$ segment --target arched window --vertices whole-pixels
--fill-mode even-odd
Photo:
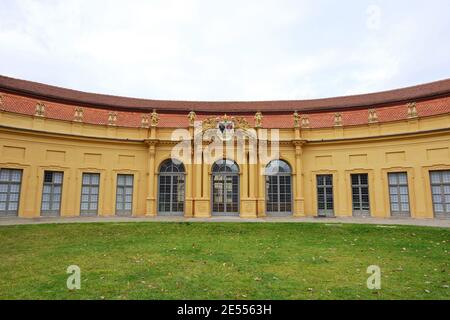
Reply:
[[[292,215],[292,172],[288,163],[281,160],[274,160],[268,164],[265,171],[266,179],[266,211],[269,216],[284,215]]]
[[[159,186],[158,209],[160,215],[184,215],[185,186],[185,170],[183,164],[177,160],[170,160],[170,159],[163,162],[160,167],[159,174]]]
[[[239,172],[239,168],[237,164],[233,161],[232,160],[222,159],[224,160],[219,160],[215,162],[212,168],[212,172],[215,173],[233,173],[238,174]]]
[[[239,168],[235,161],[223,159],[217,161],[212,168],[212,214],[218,216],[239,216]]]

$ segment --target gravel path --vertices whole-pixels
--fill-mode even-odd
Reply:
[[[17,225],[49,224],[68,223],[95,223],[99,222],[104,223],[139,222],[203,222],[210,223],[223,222],[246,223],[315,223],[338,224],[360,224],[391,225],[406,225],[450,228],[450,220],[440,219],[396,219],[366,218],[355,218],[351,217],[341,218],[315,218],[311,217],[297,218],[290,217],[282,218],[268,218],[248,219],[236,217],[189,218],[177,217],[84,217],[79,217],[69,218],[59,217],[57,218],[35,218],[31,219],[19,218],[0,218],[0,226]]]

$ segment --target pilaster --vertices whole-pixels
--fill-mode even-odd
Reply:
[[[303,148],[305,141],[301,140],[294,140],[295,152],[295,174],[294,178],[295,184],[294,207],[294,217],[304,217],[305,215],[304,195],[303,178],[303,166],[302,162]]]
[[[208,192],[209,190],[208,186],[209,182],[209,174],[208,165],[205,160],[205,155],[202,150],[199,150],[202,156],[196,159],[201,159],[201,163],[195,164],[196,171],[196,175],[195,179],[197,183],[196,184],[196,195],[194,203],[194,216],[201,218],[210,217],[211,215],[209,196]]]
[[[265,200],[265,174],[264,176],[265,168],[265,164],[261,162],[261,159],[259,153],[259,149],[257,149],[257,163],[255,164],[256,178],[256,185],[255,189],[256,193],[257,213],[257,217],[266,217]],[[260,129],[257,129],[257,148],[259,148],[259,143],[261,135],[260,133]]]
[[[148,146],[148,156],[147,179],[147,186],[146,209],[146,216],[156,216],[157,214],[156,200],[155,187],[156,182],[155,167],[155,162],[156,146],[158,141],[155,139],[147,139],[146,142]],[[151,131],[155,130],[153,127]]]
[[[252,175],[253,167],[249,162],[249,155],[246,151],[245,157],[245,161],[242,166],[241,183],[242,187],[241,192],[240,216],[244,218],[257,218],[256,199],[251,193],[250,189],[255,189],[250,187],[256,183],[257,183],[254,179],[254,173]]]

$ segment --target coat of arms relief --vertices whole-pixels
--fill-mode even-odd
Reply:
[[[225,115],[221,117],[213,117],[205,119],[202,123],[202,131],[216,130],[215,135],[223,141],[228,141],[232,140],[235,134],[235,130],[247,130],[250,128],[248,123],[246,119],[242,117],[237,117],[229,116]]]

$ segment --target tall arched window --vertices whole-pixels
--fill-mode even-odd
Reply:
[[[266,211],[268,215],[292,215],[292,178],[291,176],[292,172],[289,164],[281,160],[274,160],[268,164],[265,171],[266,179]]]
[[[161,164],[159,172],[159,186],[158,209],[160,215],[184,215],[185,186],[185,170],[183,164],[176,160],[166,160]]]
[[[212,215],[239,216],[239,167],[234,161],[230,160],[222,159],[213,164],[212,171]]]

